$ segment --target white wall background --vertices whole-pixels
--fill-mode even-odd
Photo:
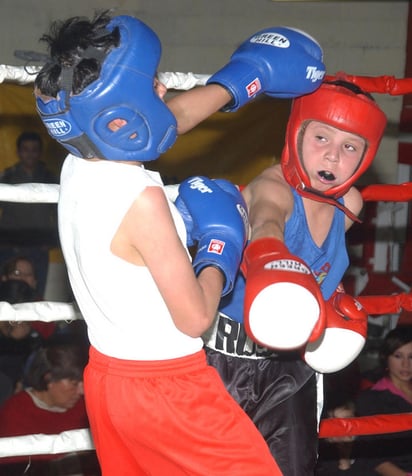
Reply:
[[[99,0],[88,2],[82,0],[0,0],[0,63],[18,65],[23,64],[12,55],[18,49],[44,51],[44,46],[37,41],[47,29],[51,20],[77,15],[91,15],[95,10],[116,7],[116,13],[135,15],[144,21],[158,33],[163,45],[163,55],[159,71],[188,71],[207,74],[212,73],[227,61],[237,44],[254,32],[269,26],[286,25],[303,29],[318,39],[324,49],[326,65],[329,73],[343,70],[352,74],[378,75],[385,74],[404,77],[405,55],[408,9],[409,1],[317,1],[224,0]],[[374,181],[393,182],[397,181],[397,127],[401,106],[401,97],[375,96],[387,115],[389,122],[386,135],[371,173]]]

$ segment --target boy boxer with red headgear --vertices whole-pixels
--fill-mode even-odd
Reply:
[[[62,247],[74,295],[87,324],[91,347],[89,363],[85,373],[85,395],[92,433],[103,475],[135,476],[139,475],[270,476],[281,474],[264,440],[248,417],[228,394],[214,369],[207,365],[201,336],[213,321],[221,295],[231,292],[246,240],[248,222],[245,204],[237,188],[228,182],[196,177],[184,181],[179,188],[179,201],[191,225],[189,238],[199,246],[192,264],[186,244],[188,234],[183,220],[176,207],[167,197],[159,174],[144,168],[145,162],[155,159],[173,145],[178,133],[185,132],[212,113],[224,107],[238,108],[260,93],[292,96],[316,90],[324,74],[321,47],[303,32],[285,28],[272,28],[251,37],[208,86],[183,93],[164,103],[165,87],[155,79],[161,51],[159,38],[147,25],[129,16],[109,17],[103,13],[92,20],[73,18],[56,25],[46,37],[52,58],[35,79],[37,109],[51,136],[70,151],[61,172],[59,207],[59,230]]]
[[[354,299],[337,289],[349,263],[345,242],[345,233],[361,210],[363,198],[352,185],[372,163],[384,131],[387,119],[372,98],[353,84],[335,78],[322,84],[318,90],[294,100],[287,128],[285,145],[280,163],[265,170],[243,190],[250,221],[250,241],[245,250],[242,267],[232,293],[222,298],[219,317],[204,337],[209,362],[216,367],[230,392],[251,417],[264,437],[285,476],[313,476],[317,455],[317,424],[315,371],[330,372],[343,368],[357,356],[363,346],[368,316]]]
[[[307,357],[317,370],[334,371],[333,355],[325,358],[329,361],[323,363],[316,361],[325,343],[325,328],[336,327],[328,324],[334,314],[326,302],[331,298],[334,305],[348,306],[347,310],[355,321],[367,321],[360,305],[350,306],[346,298],[343,303],[342,293],[334,294],[349,263],[344,241],[344,233],[356,219],[362,205],[361,195],[352,185],[370,166],[376,153],[386,125],[386,117],[368,93],[351,83],[337,79],[325,83],[314,93],[299,98],[294,101],[286,133],[286,139],[280,165],[268,170],[245,190],[246,197],[250,190],[254,204],[250,208],[252,228],[252,241],[245,254],[244,268],[247,279],[245,299],[245,321],[248,331],[257,341],[275,348],[296,348],[309,342]],[[262,204],[268,201],[268,193],[278,194],[283,186],[287,201],[280,204],[283,222],[271,216]],[[348,364],[343,355],[355,358],[350,353],[350,346],[345,340],[347,332],[340,332],[335,344],[343,346],[344,352],[341,358],[339,348],[334,348],[344,367]],[[266,321],[271,312],[267,309],[268,295],[280,305],[285,319]],[[295,210],[301,201],[304,221],[294,224]],[[360,351],[363,340],[350,334],[348,338],[354,338],[355,353]],[[312,272],[302,272],[295,263],[303,264]],[[291,231],[296,224],[297,237],[290,241]],[[273,181],[273,189],[263,189]],[[293,302],[289,302],[289,295],[294,295]]]

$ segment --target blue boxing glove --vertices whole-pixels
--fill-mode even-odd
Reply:
[[[225,281],[221,296],[228,294],[232,289],[240,264],[244,247],[247,239],[248,225],[248,219],[245,202],[237,187],[228,181],[222,179],[214,180],[204,177],[197,176],[184,180],[179,187],[179,195],[174,203],[182,216],[185,223],[188,237],[188,245],[197,243],[197,251],[192,263],[196,276],[206,267],[211,266],[217,267],[223,274]]]
[[[235,111],[253,98],[262,93],[270,96],[282,98],[292,98],[313,92],[319,87],[325,74],[325,67],[323,63],[323,53],[322,49],[316,40],[302,31],[286,27],[272,27],[260,31],[241,44],[232,56],[230,62],[210,77],[207,83],[217,83],[228,89],[233,99],[223,110],[228,111]]]

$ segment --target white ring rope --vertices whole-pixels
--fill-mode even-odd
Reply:
[[[0,183],[0,201],[9,202],[34,203],[57,203],[59,195],[60,186],[57,184],[29,183],[19,184],[13,185]],[[166,185],[166,192],[169,199],[175,201],[178,191],[178,184]]]
[[[197,74],[190,72],[186,73],[180,72],[161,72],[157,74],[159,79],[168,89],[184,90],[188,90],[198,86],[202,86],[206,84],[206,82],[210,75],[201,74]],[[0,83],[7,82],[16,83],[20,85],[24,85],[33,83],[37,74],[41,68],[40,66],[13,66],[0,64]]]
[[[58,321],[70,321],[79,319],[83,319],[81,314],[76,305],[72,303],[68,303],[49,301],[43,301],[15,304],[11,304],[5,301],[0,301],[0,321],[16,322],[37,321],[49,322]]]
[[[158,74],[159,79],[168,89],[183,90],[188,90],[193,88],[197,86],[204,86],[211,75],[195,74],[190,72],[186,73],[178,72],[166,72]]]
[[[23,184],[10,185],[8,184],[0,184],[0,201],[11,202],[40,203],[55,203],[58,201],[59,193],[59,184],[27,183]]]
[[[65,431],[59,434],[48,435],[44,434],[36,434],[12,437],[8,437],[0,438],[0,458],[16,456],[41,455],[47,455],[76,452],[80,451],[95,450],[91,434],[89,429],[78,429]]]
[[[22,85],[33,83],[37,73],[40,71],[41,67],[35,66],[12,66],[8,65],[0,64],[0,83],[7,81],[15,83]]]

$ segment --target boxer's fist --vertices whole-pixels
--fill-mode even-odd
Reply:
[[[304,353],[304,360],[315,370],[322,373],[329,373],[338,371],[349,365],[360,353],[365,343],[367,332],[368,313],[356,299],[345,293],[341,285],[326,303],[326,326],[322,335],[317,340],[307,343]]]
[[[324,302],[319,286],[307,265],[299,258],[291,254],[282,242],[274,238],[263,238],[251,242],[245,249],[242,270],[246,279],[244,315],[245,328],[250,337],[262,346],[278,349],[292,349],[304,345],[310,337],[317,338],[323,330],[324,320]]]
[[[217,83],[228,89],[233,98],[230,104],[226,106],[225,110],[234,111],[262,92],[274,97],[291,98],[315,91],[320,85],[325,74],[325,67],[323,63],[323,52],[316,40],[302,31],[286,27],[272,27],[258,32],[242,43],[232,56],[230,62],[209,78],[208,83]]]
[[[222,296],[230,292],[237,274],[247,237],[248,221],[245,201],[236,186],[225,180],[212,180],[205,177],[195,176],[182,182],[179,187],[179,194],[175,202],[176,206],[183,218],[187,231],[189,244],[197,244],[197,251],[193,260],[193,267],[197,276],[204,267],[213,266],[221,270],[225,278],[225,284],[222,292]]]

